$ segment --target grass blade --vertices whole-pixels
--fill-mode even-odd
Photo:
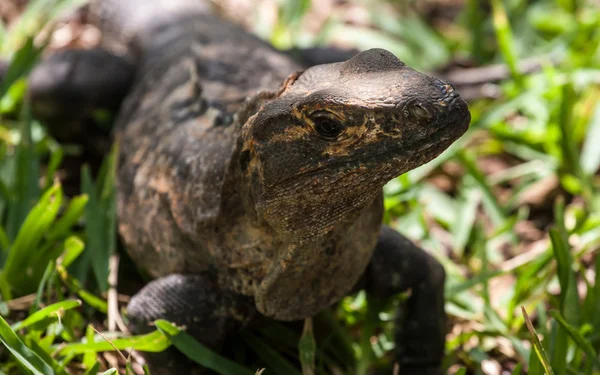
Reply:
[[[29,36],[24,45],[19,49],[13,57],[8,69],[0,83],[0,98],[4,97],[10,87],[20,78],[27,74],[37,62],[44,48],[37,48],[34,43],[34,36]]]
[[[13,192],[11,201],[8,207],[8,214],[6,226],[6,231],[9,239],[13,241],[16,237],[25,220],[28,213],[40,196],[40,187],[38,182],[39,174],[39,162],[37,153],[32,140],[31,127],[32,123],[29,112],[25,105],[22,122],[20,128],[21,141],[16,148],[14,167],[11,186]]]
[[[16,357],[18,361],[35,375],[56,375],[52,368],[22,342],[16,334],[2,317],[0,317],[0,339],[12,355]]]
[[[580,162],[583,172],[589,175],[593,175],[600,167],[600,147],[598,147],[598,139],[600,139],[600,103],[597,103],[592,117],[588,126],[586,136],[580,156]]]
[[[129,350],[133,349],[145,352],[161,352],[168,348],[171,344],[169,340],[165,335],[158,331],[155,331],[147,334],[114,339],[108,342],[102,337],[100,341],[94,342],[72,343],[64,345],[60,351],[60,355],[80,354],[118,350]]]
[[[48,306],[28,316],[27,318],[20,322],[13,324],[11,328],[16,331],[25,328],[34,324],[48,317],[52,314],[56,313],[62,310],[67,310],[79,307],[81,305],[81,301],[77,300],[66,300]]]
[[[518,66],[518,59],[514,47],[515,45],[510,24],[502,0],[491,0],[492,9],[493,23],[497,38],[499,48],[507,64],[512,77],[519,86],[523,86],[523,76],[520,72]]]
[[[526,324],[528,330],[531,336],[533,348],[545,371],[547,375],[554,375],[554,373],[547,355],[543,346],[539,339],[531,321],[524,307],[521,307],[522,313],[524,317]]]
[[[56,217],[62,201],[62,191],[59,185],[55,185],[44,194],[40,200],[27,216],[15,240],[12,245],[2,272],[2,278],[13,288],[20,294],[30,293],[36,290],[38,278],[33,277],[25,272],[32,263],[32,259],[36,259],[38,255],[37,249],[39,244]]]
[[[71,236],[65,240],[64,245],[64,250],[62,256],[60,260],[60,265],[66,268],[76,259],[83,251],[85,246],[82,240],[77,237]]]
[[[164,320],[159,320],[155,322],[156,326],[173,344],[179,351],[198,364],[222,374],[235,375],[253,375],[253,372],[245,368],[238,364],[220,356],[216,353],[170,323]]]
[[[600,368],[600,360],[598,359],[598,355],[595,351],[591,343],[581,335],[579,331],[565,320],[557,310],[550,311],[550,315],[564,328],[575,343],[584,353],[586,353],[587,357],[592,360],[597,368]]]
[[[566,236],[556,228],[551,228],[549,232],[558,269],[558,276],[561,289],[560,299],[561,305],[561,311],[569,322],[574,324],[578,324],[580,317],[580,309],[579,298],[577,292],[575,275],[572,269],[573,260],[571,255],[570,250]]]
[[[97,362],[85,372],[85,375],[97,375],[100,369],[100,363]]]
[[[82,300],[102,313],[106,314],[108,310],[107,302],[84,289],[77,280],[70,276],[64,267],[59,265],[57,268],[58,273],[62,280],[68,288],[79,296]]]
[[[77,222],[82,216],[89,197],[86,195],[80,195],[72,198],[61,217],[54,223],[47,234],[48,242],[51,242],[65,236],[69,231]]]
[[[111,152],[104,161],[95,184],[92,180],[89,168],[85,165],[82,171],[82,191],[88,195],[89,199],[85,209],[87,244],[87,249],[82,256],[81,261],[75,274],[78,279],[83,282],[87,279],[88,270],[91,267],[97,283],[101,290],[105,291],[108,287],[108,267],[109,259],[116,247],[116,190],[115,183],[117,148],[115,143]]]
[[[264,362],[266,368],[270,369],[273,373],[278,374],[301,375],[301,373],[292,365],[275,350],[263,341],[254,335],[248,332],[244,332],[242,335],[244,339],[255,352]]]
[[[313,332],[313,327],[312,318],[305,319],[302,335],[298,343],[299,355],[302,368],[302,375],[315,375],[315,362],[316,344]]]

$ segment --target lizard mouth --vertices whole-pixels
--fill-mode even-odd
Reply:
[[[425,134],[425,135],[405,146],[407,150],[415,151],[424,146],[437,144],[437,142],[444,141],[448,141],[453,142],[462,136],[468,129],[471,118],[469,110],[456,117],[446,121]],[[450,145],[442,145],[444,149]]]

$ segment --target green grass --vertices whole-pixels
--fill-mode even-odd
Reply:
[[[393,181],[386,186],[386,221],[441,260],[447,270],[446,307],[453,327],[448,334],[446,366],[454,374],[483,374],[483,368],[502,368],[516,374],[599,374],[600,370],[600,259],[600,179],[600,9],[580,0],[492,0],[486,10],[479,1],[468,0],[457,19],[434,27],[404,2],[362,1],[370,27],[345,23],[341,14],[329,14],[320,33],[307,32],[306,22],[311,16],[310,2],[280,1],[275,23],[256,18],[256,32],[281,48],[346,41],[359,48],[386,47],[417,69],[430,70],[448,63],[454,57],[468,58],[482,65],[505,62],[511,74],[498,86],[502,97],[471,102],[473,121],[469,133],[436,160]],[[172,345],[201,364],[226,374],[252,374],[265,367],[264,374],[367,374],[370,368],[388,365],[393,347],[392,330],[393,311],[407,296],[401,295],[383,305],[362,293],[346,298],[336,309],[322,313],[301,332],[277,323],[245,334],[227,350],[228,356],[219,356],[166,321],[156,322],[157,331],[135,337],[106,330],[109,262],[116,251],[114,154],[109,155],[96,177],[86,168],[82,171],[81,196],[66,197],[56,172],[74,148],[56,143],[30,115],[24,97],[27,74],[38,59],[44,44],[33,44],[33,36],[62,9],[74,5],[77,1],[39,0],[31,4],[17,25],[0,33],[0,52],[13,62],[0,88],[0,337],[5,349],[0,349],[0,374],[78,374],[115,373],[103,353],[119,350],[123,356],[118,371],[133,373],[129,350],[160,351]],[[518,61],[531,56],[541,57],[544,68],[533,74],[520,73]],[[317,334],[326,326],[328,335]]]

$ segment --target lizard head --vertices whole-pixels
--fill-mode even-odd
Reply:
[[[449,83],[418,72],[410,68],[389,52],[381,49],[373,49],[361,53],[346,62],[314,66],[288,79],[277,97],[265,103],[242,127],[242,149],[240,161],[243,170],[249,177],[256,212],[277,231],[299,241],[305,241],[315,236],[323,235],[345,220],[353,218],[380,193],[382,186],[390,180],[435,158],[467,130],[470,120],[469,108]]]

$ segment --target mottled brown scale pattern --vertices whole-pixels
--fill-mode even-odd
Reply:
[[[153,279],[173,274],[209,275],[222,291],[242,294],[251,300],[259,312],[275,319],[290,320],[311,316],[341,299],[353,288],[369,263],[380,232],[383,209],[381,188],[387,181],[434,158],[466,130],[470,117],[466,106],[449,84],[413,70],[387,51],[375,49],[364,52],[345,62],[314,66],[304,71],[287,55],[210,13],[205,5],[189,0],[152,0],[153,7],[143,7],[138,0],[127,0],[124,7],[115,0],[106,0],[95,6],[105,33],[104,46],[115,50],[123,47],[137,67],[137,77],[121,109],[116,125],[119,147],[118,198],[119,230],[130,256],[143,272]],[[112,9],[143,9],[130,19]]]

